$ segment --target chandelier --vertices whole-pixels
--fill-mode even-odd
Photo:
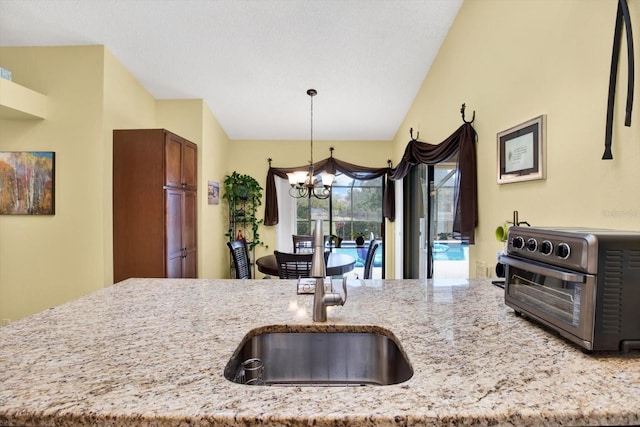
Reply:
[[[329,197],[331,193],[331,186],[335,175],[327,173],[321,174],[322,188],[316,186],[318,180],[316,179],[313,166],[313,98],[318,92],[314,89],[308,89],[306,93],[310,96],[311,104],[311,122],[310,145],[310,165],[308,171],[300,171],[292,172],[287,174],[290,185],[289,193],[293,198],[315,197],[319,199],[325,199]]]

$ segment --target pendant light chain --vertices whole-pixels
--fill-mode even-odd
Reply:
[[[334,174],[322,173],[322,189],[317,191],[315,187],[316,183],[315,174],[313,163],[313,98],[318,92],[314,89],[307,89],[307,95],[311,96],[310,107],[310,161],[308,173],[293,172],[287,173],[290,185],[289,193],[293,198],[314,197],[320,199],[325,199],[331,196],[331,186],[334,178]]]
[[[314,89],[310,89],[306,92],[310,97],[311,102],[310,107],[311,105],[310,112],[310,138],[311,157],[310,161],[312,166],[313,164],[313,98],[317,93],[318,92]],[[313,177],[310,177],[311,181],[313,181]]]

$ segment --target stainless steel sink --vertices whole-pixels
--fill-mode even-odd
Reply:
[[[265,385],[322,386],[390,385],[405,382],[413,376],[413,370],[401,347],[391,332],[381,328],[366,331],[336,330],[300,332],[274,331],[258,333],[252,330],[242,341],[227,364],[224,375],[228,380],[242,383],[243,362],[258,359],[262,362],[263,369],[260,383]]]

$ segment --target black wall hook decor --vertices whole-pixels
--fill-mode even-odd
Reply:
[[[633,103],[634,81],[634,64],[633,41],[631,26],[631,18],[627,2],[627,0],[619,0],[618,4],[614,34],[614,38],[610,74],[607,113],[605,135],[605,149],[602,158],[604,160],[609,160],[613,159],[611,148],[613,127],[613,113],[614,109],[619,57],[621,48],[622,28],[624,23],[627,44],[628,70],[627,94],[626,105],[625,126],[631,127],[631,115]]]
[[[461,107],[460,112],[461,113],[463,122],[467,124],[471,124],[474,122],[475,118],[475,110],[473,111],[471,120],[467,122],[465,115],[466,104],[464,102]],[[413,133],[413,128],[410,128],[409,133],[410,131],[410,137],[412,141],[418,141],[419,139],[419,130],[416,134],[415,139]]]
[[[469,121],[466,120],[465,115],[466,104],[464,102],[461,107],[460,112],[461,113],[463,122],[469,124],[473,123],[475,119],[475,110],[474,110],[472,115],[472,119]]]

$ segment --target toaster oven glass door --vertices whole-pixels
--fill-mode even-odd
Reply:
[[[506,264],[505,302],[518,312],[524,313],[537,319],[559,331],[564,336],[585,347],[589,348],[593,341],[593,337],[595,313],[595,293],[596,277],[591,275],[564,270],[542,264],[517,259],[506,256],[500,259]]]

